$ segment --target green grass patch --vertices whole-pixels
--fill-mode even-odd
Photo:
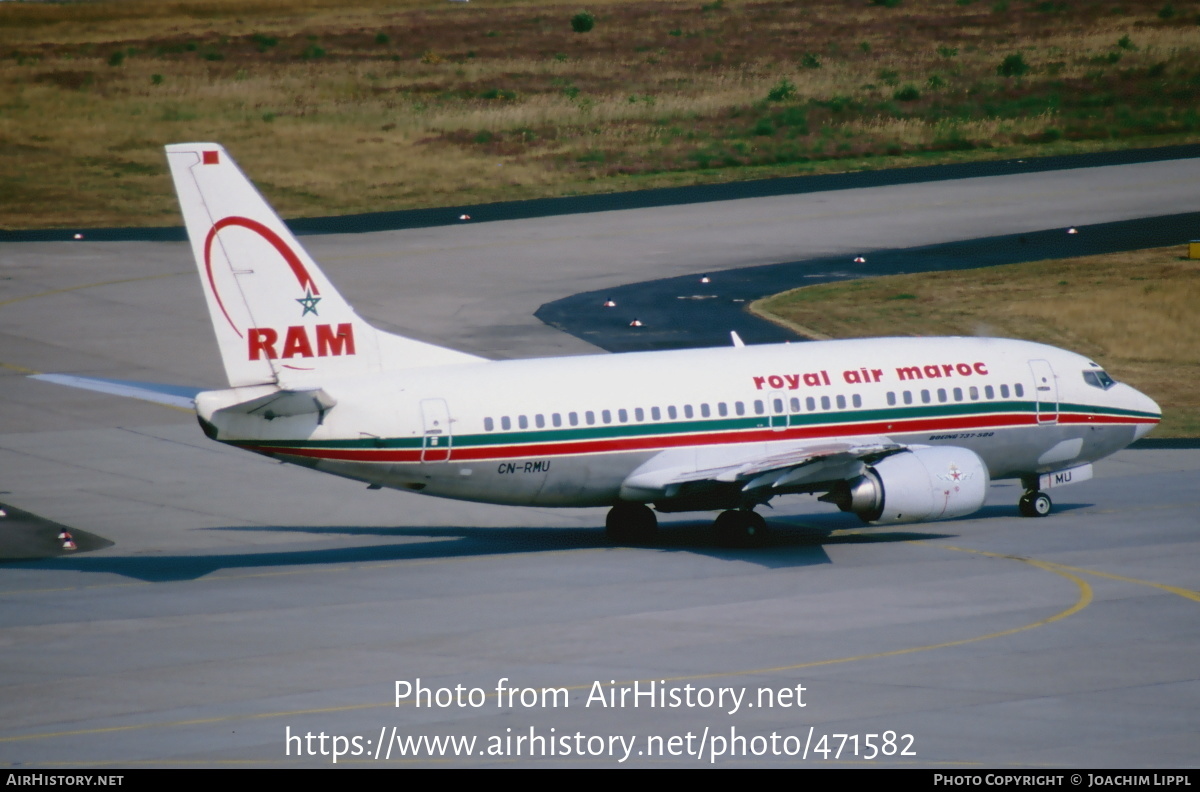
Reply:
[[[955,271],[894,276],[804,287],[757,301],[751,310],[815,338],[903,336],[980,335],[1026,339],[1077,351],[1102,364],[1113,376],[1152,396],[1163,409],[1164,418],[1154,437],[1200,437],[1200,391],[1193,386],[1200,369],[1195,350],[1200,347],[1200,325],[1194,319],[1194,306],[1200,303],[1200,262],[1185,258],[1186,246]]]
[[[22,156],[0,157],[0,180],[22,194],[0,206],[0,227],[159,222],[173,200],[167,172],[140,175],[132,192],[97,165],[112,146],[141,140],[140,161],[161,164],[161,145],[187,138],[218,139],[267,185],[268,196],[288,216],[366,211],[907,165],[1195,142],[1200,139],[1200,39],[1180,35],[1193,19],[1159,19],[1160,6],[1126,5],[1118,16],[1088,4],[1018,2],[993,15],[983,3],[965,5],[905,3],[886,9],[862,4],[852,25],[842,0],[813,0],[804,4],[633,0],[592,9],[594,28],[581,35],[567,22],[583,10],[546,3],[408,5],[362,0],[315,6],[300,0],[245,6],[222,0],[164,0],[160,3],[102,1],[91,3],[5,3],[0,68],[5,142]],[[33,169],[48,188],[30,195],[26,174]]]

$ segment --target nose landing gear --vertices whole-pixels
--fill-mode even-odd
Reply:
[[[1026,517],[1044,517],[1050,513],[1053,505],[1050,497],[1043,492],[1035,490],[1029,490],[1020,498],[1018,505],[1020,513]]]

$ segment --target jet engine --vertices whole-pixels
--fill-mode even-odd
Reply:
[[[821,500],[834,503],[844,511],[855,513],[866,522],[878,524],[908,523],[957,518],[973,513],[983,506],[990,480],[988,470],[981,458],[971,450],[959,447],[919,447],[886,457],[865,470],[864,474],[823,496]]]

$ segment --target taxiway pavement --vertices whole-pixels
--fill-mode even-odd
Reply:
[[[330,764],[320,744],[288,742],[288,735],[358,736],[361,750],[340,763],[402,762],[394,736],[475,736],[473,756],[441,759],[457,764],[617,765],[620,735],[634,740],[630,763],[796,763],[786,752],[809,740],[808,763],[863,761],[867,734],[912,735],[911,755],[876,756],[876,762],[938,766],[1180,766],[1194,763],[1200,723],[1200,548],[1195,527],[1200,451],[1130,449],[1097,466],[1098,479],[1056,492],[1057,514],[1042,521],[1016,517],[1017,486],[997,483],[984,510],[967,520],[895,529],[866,529],[806,498],[779,504],[771,546],[751,551],[719,550],[696,515],[665,519],[661,542],[642,548],[611,548],[602,537],[603,511],[489,507],[384,491],[280,465],[207,442],[188,413],[28,380],[29,372],[73,373],[204,386],[220,386],[222,374],[190,255],[184,243],[84,242],[0,245],[0,501],[115,543],[91,553],[0,566],[0,764],[44,767]],[[371,320],[386,329],[497,358],[587,353],[595,349],[534,319],[538,306],[572,294],[657,278],[1200,210],[1200,160],[1181,160],[656,208],[303,239],[338,287]],[[743,690],[755,708],[587,706],[595,682]],[[394,682],[418,680],[430,688],[477,688],[489,694],[482,706],[394,706]],[[518,688],[567,688],[567,706],[499,706],[494,692],[501,679]],[[518,736],[564,737],[596,755],[515,756]],[[858,757],[820,758],[811,751],[822,734],[860,734]],[[799,686],[807,707],[768,705],[757,696]],[[381,738],[394,748],[390,760],[373,758]],[[671,744],[705,756],[670,755]]]

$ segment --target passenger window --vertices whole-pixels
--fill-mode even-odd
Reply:
[[[634,415],[636,422],[643,422],[645,419],[645,414],[643,408],[639,407],[634,409]]]
[[[545,419],[543,414],[536,414],[535,417],[535,423],[536,427],[540,429],[545,427]]]
[[[761,415],[765,413],[765,406],[762,400],[755,400],[754,405],[755,415]]]
[[[590,426],[595,424],[595,415],[593,411],[585,411],[585,420],[586,424]]]
[[[913,397],[911,391],[903,391],[903,401],[905,405],[909,405],[913,404]]]
[[[896,406],[896,396],[894,392],[887,392],[887,404],[890,406]]]
[[[710,409],[709,404],[705,403],[700,405],[700,412],[701,416],[706,418],[710,416]]]
[[[568,414],[569,424],[572,426],[577,426],[579,422],[578,418],[578,414],[575,412],[571,412]]]
[[[930,390],[923,390],[920,392],[921,396],[922,403],[927,404],[931,403],[932,400]]]
[[[772,407],[775,415],[784,414],[784,400],[781,398],[776,398],[772,400]]]
[[[610,424],[612,421],[611,410],[605,409],[600,412],[603,424]]]
[[[1002,398],[1008,398],[1010,394],[1009,393],[1009,388],[1007,384],[1002,384],[1000,387],[1000,393]]]
[[[735,409],[736,415],[741,416],[745,414],[745,407],[743,402],[737,401],[735,404]]]
[[[728,415],[728,409],[726,403],[720,402],[717,406],[719,416],[724,417]]]
[[[489,432],[494,431],[494,420],[490,417],[486,417],[484,420],[484,425],[485,431]]]
[[[504,415],[501,419],[501,426],[503,430],[507,430],[511,429],[511,422],[510,417]]]
[[[988,385],[984,387],[984,395],[986,399],[991,400],[995,398],[995,394],[993,386]]]
[[[693,410],[692,405],[688,404],[689,405],[684,405],[683,409],[684,417],[689,419],[693,417]]]
[[[806,397],[806,409],[810,412],[816,411],[816,402],[814,397]]]
[[[562,427],[562,419],[560,413],[552,413],[552,425],[555,427]]]
[[[661,421],[661,411],[659,407],[656,406],[651,408],[651,412],[652,420],[657,421]]]
[[[853,394],[852,399],[852,403],[855,408],[862,408],[862,400],[860,394]]]
[[[791,397],[789,406],[792,413],[799,413],[801,410],[799,397]]]
[[[524,415],[520,415],[518,418],[518,425],[520,429],[524,429],[528,428],[528,418]]]
[[[937,391],[937,396],[939,403],[944,403],[948,400],[947,395],[947,391],[943,388],[939,388]]]
[[[673,420],[677,419],[678,415],[677,408],[673,405],[667,407],[667,414],[669,419]]]
[[[963,401],[963,392],[961,388],[955,387],[952,392],[954,401],[959,402]]]
[[[846,399],[844,395],[838,395],[836,398],[836,402],[838,409],[845,409],[847,404]]]
[[[618,420],[622,423],[628,423],[628,413],[626,409],[622,408],[618,410]]]
[[[979,392],[977,386],[970,386],[969,391],[970,400],[974,401],[979,399]]]
[[[830,397],[826,396],[821,396],[821,406],[822,410],[827,410],[831,409],[831,402]]]
[[[1018,383],[1014,385],[1014,392],[1017,397],[1024,397],[1024,390],[1022,384]]]

